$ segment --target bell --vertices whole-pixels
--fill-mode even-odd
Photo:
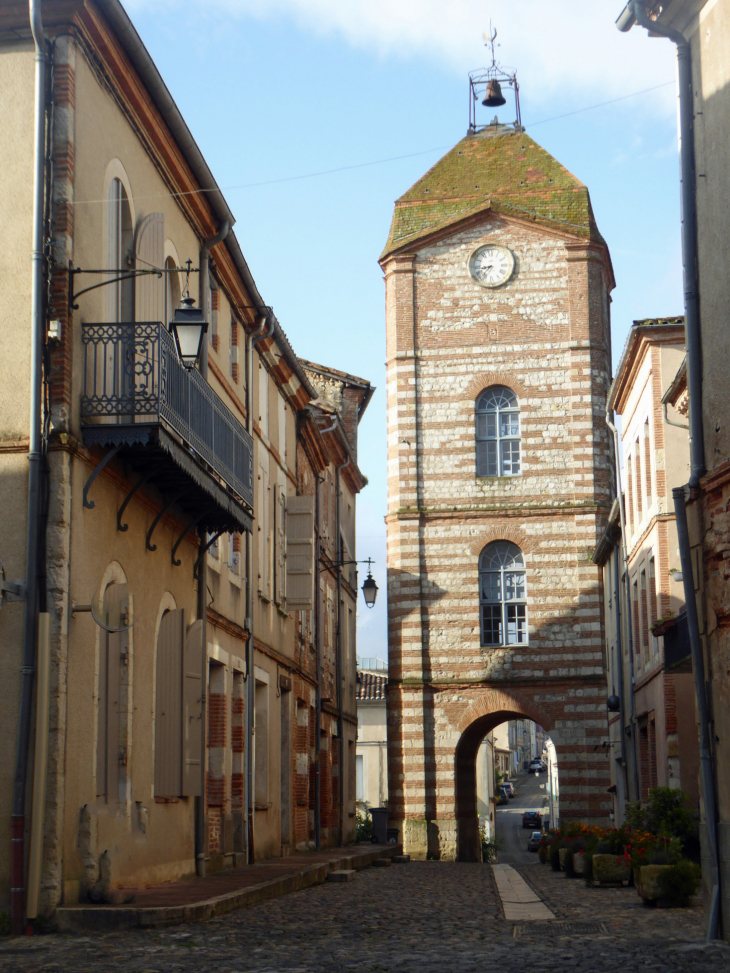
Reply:
[[[481,104],[487,107],[498,107],[504,105],[506,101],[501,92],[501,86],[497,80],[489,80],[484,98]]]

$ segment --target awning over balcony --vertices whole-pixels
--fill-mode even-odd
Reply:
[[[119,456],[148,483],[154,485],[168,501],[173,500],[200,527],[210,532],[250,530],[253,507],[253,443],[247,431],[196,370],[186,370],[179,362],[172,338],[161,324],[154,322],[110,324],[84,324],[85,388],[81,403],[81,417],[85,444],[120,448]]]

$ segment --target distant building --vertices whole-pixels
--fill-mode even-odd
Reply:
[[[356,680],[356,693],[358,725],[356,751],[356,790],[357,802],[360,807],[381,807],[386,805],[388,797],[386,700],[388,676],[386,664],[381,659],[359,659]]]
[[[684,619],[684,593],[679,566],[672,488],[687,481],[690,470],[686,404],[684,323],[682,317],[635,321],[629,334],[609,397],[609,407],[621,417],[622,487],[621,505],[615,502],[605,533],[594,553],[594,561],[603,568],[603,623],[608,673],[609,743],[615,820],[622,823],[626,800],[645,800],[654,785],[682,788],[698,804],[698,738],[695,715],[693,679]]]

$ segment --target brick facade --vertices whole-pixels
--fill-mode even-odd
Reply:
[[[530,717],[550,732],[560,759],[561,817],[598,821],[608,817],[608,769],[599,745],[605,730],[605,683],[601,639],[600,576],[590,557],[612,499],[612,463],[603,413],[609,381],[609,292],[613,284],[608,253],[591,220],[581,231],[550,198],[585,187],[569,176],[570,188],[548,191],[543,198],[560,217],[548,227],[486,205],[475,217],[473,199],[465,203],[465,219],[434,227],[404,247],[391,247],[380,260],[385,271],[388,399],[389,795],[391,821],[401,829],[407,852],[420,857],[471,858],[477,855],[475,757],[483,736],[505,719]],[[478,563],[481,550],[493,540],[509,540],[523,551],[527,580],[528,644],[490,649],[481,646]],[[519,397],[522,466],[519,476],[477,477],[475,461],[475,399],[482,390],[496,384],[509,386]],[[485,162],[466,138],[447,158],[469,156],[475,188],[493,177],[484,168],[540,148],[520,133],[496,137]],[[467,270],[470,253],[486,242],[508,247],[515,256],[515,272],[503,287],[482,288]],[[439,192],[438,171],[442,161],[423,179],[424,194]],[[553,165],[566,183],[565,169],[541,155],[545,183]],[[416,207],[420,182],[396,205]]]

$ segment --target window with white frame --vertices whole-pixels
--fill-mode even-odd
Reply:
[[[484,548],[480,556],[479,567],[481,629],[481,640],[483,646],[500,646],[526,644],[528,639],[527,628],[526,575],[523,555],[518,546],[508,541],[496,541]]]
[[[519,400],[512,390],[504,386],[492,386],[481,393],[476,401],[475,413],[476,431],[476,476],[513,476],[521,473]]]

